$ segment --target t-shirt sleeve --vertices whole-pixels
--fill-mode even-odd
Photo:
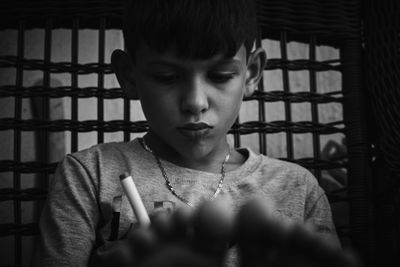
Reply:
[[[326,195],[322,188],[318,184],[315,177],[309,172],[307,179],[312,179],[314,182],[310,185],[310,189],[307,197],[305,211],[305,223],[312,226],[316,231],[319,234],[325,238],[330,240],[334,245],[341,246],[339,239],[336,232],[335,226],[333,221],[331,209],[330,204]]]
[[[81,163],[72,155],[68,155],[58,166],[54,176],[50,184],[47,199],[42,212],[39,225],[40,231],[40,235],[36,253],[35,253],[33,266],[77,266],[87,266],[91,251],[94,245],[96,236],[95,233],[99,216],[99,209],[97,203],[97,197],[95,182]]]

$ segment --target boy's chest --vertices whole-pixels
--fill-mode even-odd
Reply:
[[[104,223],[100,230],[101,234],[103,240],[107,240],[109,236],[118,236],[118,239],[123,238],[137,223],[137,219],[126,195],[118,188],[114,188],[114,190],[107,192],[108,196],[103,198],[101,206],[103,210],[102,214],[104,215]],[[170,212],[181,206],[187,208],[188,206],[186,203],[178,198],[166,187],[164,183],[160,183],[160,186],[148,186],[138,183],[136,183],[139,192],[147,212],[150,215],[156,211],[163,210]],[[176,188],[179,195],[196,207],[202,201],[213,195],[214,191],[210,186],[189,183],[185,183]],[[115,225],[118,225],[117,230]]]
[[[115,203],[104,203],[103,207],[111,208],[119,211],[118,225],[118,229],[112,229],[112,225],[115,225],[115,213],[102,213],[109,215],[105,218],[105,223],[102,232],[102,236],[105,240],[113,230],[118,232],[118,238],[124,237],[137,222],[136,217],[127,198],[122,192],[117,190],[112,193],[114,198],[120,198],[119,206],[115,208]],[[161,182],[159,186],[146,186],[138,183],[137,187],[143,201],[143,203],[149,215],[150,215],[156,210],[162,209],[171,212],[178,207],[187,205],[179,199]],[[292,214],[293,206],[302,205],[298,200],[293,203],[293,196],[289,198],[286,197],[282,198],[282,194],[276,196],[272,195],[268,196],[277,204],[274,215],[282,220],[292,219],[302,221],[302,214]],[[192,184],[187,184],[177,188],[180,195],[188,201],[197,205],[203,200],[209,198],[214,192],[209,185],[203,185],[199,186]],[[235,188],[225,187],[217,197],[224,198],[231,203],[232,210],[237,210],[246,199],[253,197],[239,188]],[[304,210],[304,207],[295,207],[299,210]]]

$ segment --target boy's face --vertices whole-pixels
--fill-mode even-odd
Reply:
[[[201,159],[207,156],[219,156],[218,154],[226,153],[226,134],[236,119],[245,93],[251,94],[257,84],[258,80],[254,73],[254,66],[249,68],[246,58],[246,49],[242,46],[232,58],[226,59],[221,54],[205,60],[197,60],[178,58],[172,49],[162,55],[147,46],[140,46],[135,55],[135,60],[132,64],[128,79],[130,86],[125,86],[125,90],[128,95],[137,95],[140,99],[143,110],[151,129],[151,136],[157,147],[161,147],[165,150],[171,149],[170,154],[176,153],[185,158]],[[159,151],[160,154],[168,155],[168,151]]]

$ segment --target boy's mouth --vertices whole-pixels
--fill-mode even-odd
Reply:
[[[178,127],[179,130],[183,130],[196,131],[200,130],[209,129],[213,128],[213,127],[206,123],[202,122],[200,123],[188,123],[180,127]]]
[[[182,135],[189,138],[195,138],[195,139],[204,137],[208,135],[210,131],[213,127],[209,125],[206,123],[189,123],[177,128]]]

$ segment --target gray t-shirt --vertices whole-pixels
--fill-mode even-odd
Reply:
[[[113,213],[113,203],[120,198],[120,222],[118,234],[119,239],[126,234],[136,219],[134,214],[120,184],[119,176],[126,172],[131,173],[148,213],[157,208],[172,208],[184,204],[167,189],[164,179],[153,155],[142,147],[136,138],[130,142],[118,142],[102,144],[67,156],[60,163],[50,184],[48,196],[40,220],[40,239],[34,261],[36,266],[86,266],[94,249],[104,243],[110,236]],[[243,202],[251,197],[261,197],[274,202],[275,209],[274,213],[278,218],[301,223],[306,222],[314,226],[319,233],[331,235],[338,242],[327,198],[314,176],[306,169],[297,165],[257,154],[246,148],[237,150],[248,158],[238,169],[227,172],[222,189],[219,196],[231,201],[233,210],[238,209]],[[202,200],[208,198],[213,194],[220,179],[220,174],[211,173],[184,168],[161,159],[162,163],[176,190],[188,200],[196,205]],[[230,262],[235,261],[231,256]]]

